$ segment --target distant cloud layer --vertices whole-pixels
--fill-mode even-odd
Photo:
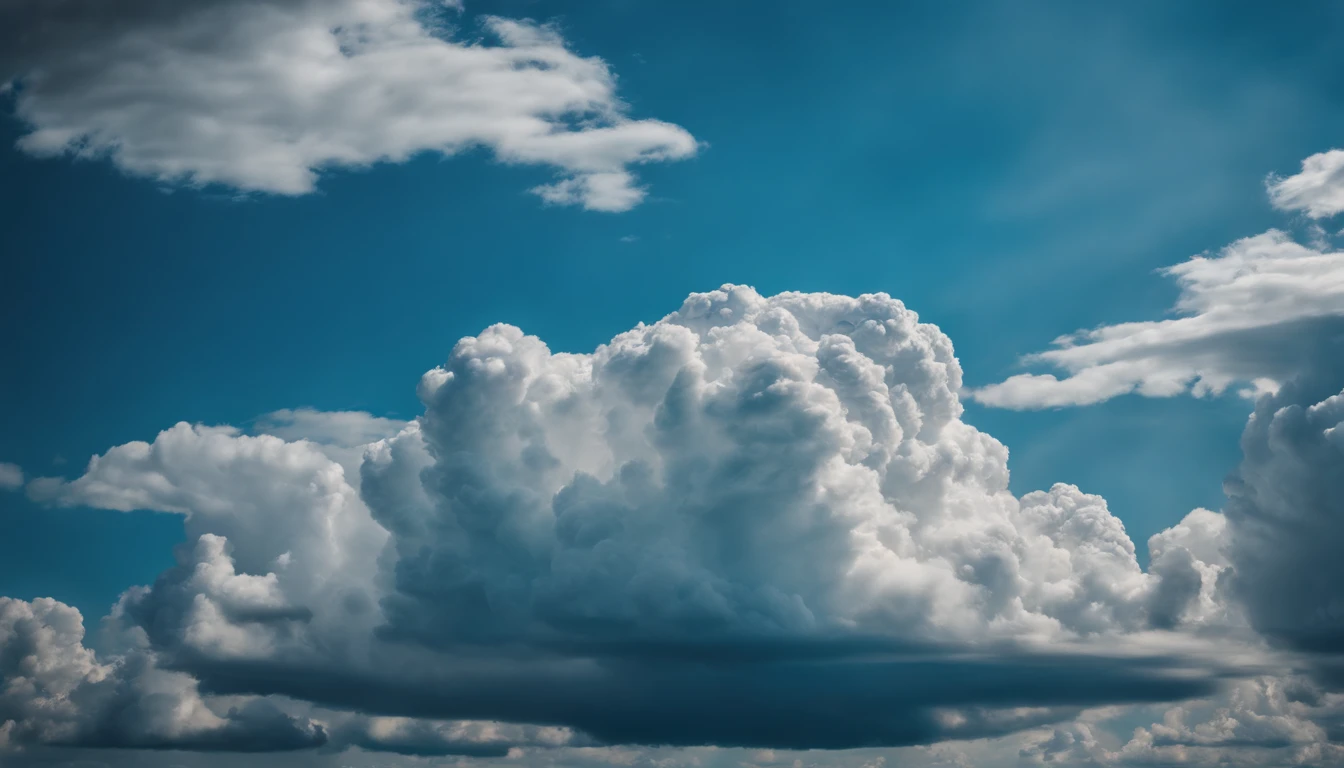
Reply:
[[[698,142],[682,127],[654,119],[632,119],[616,94],[615,77],[605,61],[572,53],[555,30],[529,22],[488,17],[483,23],[486,40],[473,40],[473,31],[457,29],[455,5],[416,0],[197,0],[193,2],[66,0],[3,0],[0,4],[0,83],[15,87],[17,115],[32,128],[18,143],[29,154],[108,158],[125,172],[173,184],[220,185],[238,190],[297,195],[313,191],[323,170],[405,161],[422,151],[451,155],[481,146],[503,162],[552,167],[557,179],[532,190],[546,202],[619,212],[638,205],[645,195],[632,170],[636,165],[691,157]]]

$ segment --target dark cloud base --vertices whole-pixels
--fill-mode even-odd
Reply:
[[[946,739],[991,737],[1062,719],[1088,706],[1173,701],[1209,695],[1217,689],[1216,679],[1175,677],[1169,659],[1131,660],[1044,656],[1005,661],[839,660],[825,662],[769,661],[748,664],[604,662],[583,676],[520,670],[517,674],[473,675],[470,671],[432,683],[422,678],[399,683],[373,676],[345,677],[330,670],[268,665],[191,663],[190,670],[201,677],[203,691],[220,694],[282,694],[333,708],[382,715],[440,719],[484,719],[571,727],[607,744],[825,749],[908,746]],[[1003,717],[969,718],[964,726],[951,728],[937,716],[940,708],[997,710],[1021,707],[1048,710]]]

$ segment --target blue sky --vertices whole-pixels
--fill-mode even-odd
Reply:
[[[168,188],[118,173],[107,163],[33,159],[11,148],[23,127],[11,116],[4,127],[2,213],[11,279],[5,281],[5,374],[0,456],[43,475],[68,472],[113,444],[151,436],[176,421],[239,424],[279,408],[305,406],[409,417],[417,410],[411,381],[444,358],[456,339],[496,322],[514,323],[563,351],[587,350],[637,321],[655,321],[692,292],[736,281],[763,291],[889,292],[951,335],[971,385],[1014,373],[1017,357],[1075,329],[1162,313],[1176,290],[1152,270],[1289,220],[1266,205],[1261,180],[1335,141],[1344,112],[1329,3],[1268,11],[1257,4],[1131,5],[1107,9],[1048,4],[860,4],[839,13],[787,2],[769,11],[711,3],[639,4],[614,0],[597,3],[473,2],[469,14],[527,15],[556,22],[578,52],[610,61],[634,113],[680,123],[709,146],[691,161],[645,168],[653,199],[634,211],[612,215],[543,207],[521,191],[545,177],[544,171],[499,165],[478,154],[325,174],[317,194],[293,199]],[[1192,403],[1127,397],[1090,410],[1015,413],[970,406],[969,420],[1010,446],[1014,489],[1023,492],[1064,480],[1104,496],[1140,543],[1196,506],[1217,507],[1247,409],[1237,398]],[[171,561],[163,544],[180,536],[177,520],[142,512],[119,518],[40,510],[16,495],[0,498],[6,524],[25,533],[0,542],[0,592],[57,596],[94,613]],[[66,531],[88,524],[99,531],[71,549]]]
[[[497,0],[469,0],[455,22],[466,38],[482,37],[487,16],[549,22],[574,52],[604,60],[633,119],[653,118],[683,128],[700,143],[692,158],[636,166],[648,198],[621,213],[545,204],[527,190],[553,179],[549,168],[500,161],[484,148],[449,156],[423,151],[402,162],[323,170],[311,194],[289,195],[145,179],[104,158],[36,156],[18,145],[33,125],[21,115],[22,88],[4,96],[0,135],[0,215],[6,279],[1,280],[0,460],[21,466],[28,477],[80,475],[89,457],[132,440],[148,440],[177,422],[250,428],[261,416],[285,408],[364,412],[404,420],[423,413],[414,387],[421,374],[447,360],[457,340],[504,321],[540,337],[556,352],[588,352],[625,330],[675,311],[689,294],[737,282],[768,296],[784,291],[890,294],[951,337],[970,388],[989,385],[1025,370],[1019,359],[1078,329],[1171,316],[1179,287],[1157,270],[1275,227],[1309,241],[1312,221],[1268,204],[1266,177],[1297,173],[1304,158],[1344,142],[1344,10],[1334,3],[1146,2],[1115,4],[984,2],[846,4]],[[1066,482],[1105,498],[1148,564],[1146,541],[1198,508],[1223,509],[1223,479],[1237,468],[1251,400],[1230,392],[1207,398],[1126,395],[1082,408],[1007,410],[965,400],[966,422],[1007,445],[1014,496]],[[78,608],[91,625],[132,585],[150,583],[174,563],[173,545],[190,540],[177,513],[99,511],[82,501],[53,507],[32,494],[4,493],[0,503],[0,594],[23,600],[49,596]]]

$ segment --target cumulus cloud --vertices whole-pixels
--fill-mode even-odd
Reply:
[[[1194,767],[1327,766],[1344,762],[1344,745],[1334,743],[1324,724],[1337,720],[1344,697],[1317,690],[1309,680],[1291,677],[1258,677],[1237,682],[1216,697],[1184,703],[1167,709],[1158,721],[1135,728],[1130,736],[1113,745],[1104,717],[1077,721],[1051,729],[1021,750],[1022,765],[1092,766],[1190,766]]]
[[[196,683],[189,675],[157,668],[152,654],[139,649],[103,663],[83,644],[84,626],[79,611],[48,598],[27,602],[0,597],[0,723],[1,747],[20,748],[31,744],[185,750],[272,751],[313,748],[326,742],[325,731],[310,722],[291,718],[263,700],[253,700],[217,713],[199,695]]]
[[[550,204],[579,204],[591,210],[624,211],[638,204],[646,194],[630,169],[639,164],[687,158],[696,153],[697,141],[683,128],[655,119],[632,119],[616,94],[615,76],[603,60],[573,53],[555,30],[529,21],[486,18],[485,41],[466,36],[442,4],[423,0],[222,0],[101,2],[97,0],[5,0],[0,3],[0,80],[13,90],[17,114],[31,129],[18,141],[22,150],[41,156],[107,157],[124,172],[164,182],[290,195],[312,192],[323,170],[405,161],[424,151],[448,156],[483,147],[502,162],[545,166],[555,171],[557,181],[532,190]]]
[[[1300,173],[1287,177],[1271,176],[1266,184],[1271,202],[1278,209],[1290,211],[1300,211],[1313,219],[1327,218],[1344,211],[1344,150],[1334,149],[1305,158]]]
[[[17,465],[10,463],[0,462],[0,490],[16,490],[23,487],[24,482],[24,475],[22,469]]]
[[[1259,402],[1242,437],[1244,459],[1225,484],[1230,535],[1230,554],[1237,568],[1232,584],[1247,609],[1251,622],[1263,633],[1294,648],[1328,657],[1324,662],[1339,667],[1344,658],[1344,568],[1337,554],[1344,545],[1344,520],[1340,514],[1340,501],[1344,494],[1344,378],[1336,359],[1325,359],[1318,368]]]
[[[785,293],[768,299],[743,286],[691,296],[673,315],[619,335],[590,354],[553,354],[540,339],[504,324],[463,340],[418,386],[425,413],[396,433],[365,446],[357,473],[308,438],[349,417],[286,416],[271,421],[324,423],[282,436],[184,424],[93,458],[81,478],[34,481],[29,492],[48,503],[182,513],[189,544],[156,583],[127,592],[109,621],[120,632],[139,635],[163,667],[191,675],[208,697],[275,697],[358,718],[326,717],[334,743],[420,753],[587,743],[822,748],[916,744],[1008,734],[1070,719],[1086,706],[1206,696],[1243,665],[1235,619],[1217,610],[1221,528],[1197,514],[1159,540],[1149,572],[1139,567],[1134,546],[1103,500],[1065,484],[1018,499],[1008,492],[1007,449],[961,420],[961,371],[948,338],[891,297]]]
[[[1102,766],[1177,765],[1204,766],[1320,766],[1344,764],[1344,601],[1339,586],[1344,580],[1338,557],[1344,538],[1339,512],[1344,474],[1344,442],[1339,438],[1344,421],[1344,373],[1335,357],[1319,358],[1275,393],[1260,398],[1242,436],[1243,461],[1224,483],[1227,501],[1222,514],[1196,509],[1181,523],[1151,538],[1151,573],[1162,580],[1150,594],[1149,619],[1161,625],[1163,615],[1192,626],[1235,626],[1245,620],[1271,643],[1286,651],[1276,674],[1236,682],[1219,695],[1170,707],[1157,722],[1134,729],[1132,737],[1115,742],[1103,723],[1083,719],[1054,728],[1022,750],[1024,764]]]
[[[1160,578],[1149,596],[1148,617],[1153,626],[1168,628],[1184,624],[1198,626],[1226,626],[1239,624],[1245,619],[1236,613],[1237,608],[1228,598],[1226,576],[1232,572],[1226,549],[1228,523],[1225,515],[1205,509],[1195,509],[1176,525],[1150,537],[1148,544],[1150,555],[1150,573]]]
[[[1270,392],[1317,360],[1339,355],[1344,331],[1344,252],[1299,244],[1282,231],[1273,230],[1232,243],[1215,256],[1198,256],[1163,271],[1182,287],[1174,310],[1180,317],[1103,326],[1056,339],[1053,349],[1026,357],[1024,362],[1050,366],[1069,374],[1062,379],[1053,374],[1024,373],[972,391],[970,396],[986,405],[1016,409],[1087,405],[1130,393],[1153,397],[1169,397],[1189,392],[1199,396],[1220,394],[1235,384],[1248,393]]]

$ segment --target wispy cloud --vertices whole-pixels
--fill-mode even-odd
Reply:
[[[631,169],[639,164],[681,159],[697,153],[697,142],[684,128],[660,120],[630,118],[616,93],[615,77],[603,59],[575,54],[555,30],[535,23],[490,17],[483,23],[489,42],[461,39],[452,27],[428,21],[424,13],[443,4],[400,0],[264,0],[260,2],[159,3],[146,0],[110,5],[90,0],[60,3],[23,0],[0,5],[0,82],[16,82],[16,113],[31,128],[18,145],[30,154],[107,158],[126,172],[174,184],[226,186],[239,191],[299,195],[314,191],[322,171],[404,161],[423,151],[451,155],[477,147],[489,149],[500,162],[549,166],[559,178],[532,190],[548,203],[622,212],[639,204],[646,194]]]

